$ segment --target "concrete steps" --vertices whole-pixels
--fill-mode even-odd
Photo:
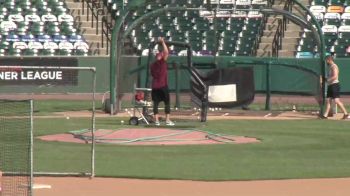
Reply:
[[[282,40],[282,48],[279,52],[279,57],[294,57],[299,39],[302,31],[301,27],[291,22],[289,22],[285,31],[284,36]],[[266,26],[263,32],[263,35],[257,51],[257,56],[261,57],[268,56],[272,56],[272,44],[278,25],[278,19],[283,17],[281,16],[276,16],[272,15],[268,17]],[[273,7],[279,9],[284,9],[285,0],[275,0]],[[303,14],[299,9],[293,9],[293,13],[300,16]],[[300,0],[305,5],[309,5],[309,0]]]

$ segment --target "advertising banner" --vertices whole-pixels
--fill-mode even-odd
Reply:
[[[77,70],[60,70],[59,68],[55,69],[39,69],[37,70],[30,68],[31,66],[50,67],[78,67],[78,62],[77,58],[42,58],[35,57],[31,58],[0,58],[0,84],[7,85],[52,85],[73,86],[77,85],[78,81],[78,74]],[[6,68],[2,66],[11,66]]]

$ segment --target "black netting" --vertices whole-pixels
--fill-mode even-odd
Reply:
[[[31,156],[31,101],[16,101],[0,100],[0,169],[2,173],[1,182],[1,196],[24,196],[31,195],[31,163],[32,165]]]

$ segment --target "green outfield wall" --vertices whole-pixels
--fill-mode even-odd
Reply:
[[[200,70],[206,72],[216,68],[225,68],[243,66],[250,66],[254,67],[255,81],[255,87],[257,92],[265,92],[266,88],[267,68],[270,68],[270,91],[275,92],[297,94],[307,94],[314,93],[314,82],[317,80],[315,74],[321,74],[317,59],[306,59],[284,58],[276,59],[268,58],[236,57],[193,57],[193,65]],[[118,70],[117,81],[120,85],[119,93],[132,92],[134,85],[141,87],[145,87],[147,57],[126,56],[121,59],[121,66]],[[29,85],[6,85],[0,81],[0,93],[24,93],[57,92],[57,88],[70,93],[79,93],[88,91],[89,85],[86,85],[90,80],[89,76],[82,72],[77,77],[78,84],[81,88],[66,86],[60,86],[55,88],[42,86],[39,88]],[[103,93],[109,91],[109,57],[79,57],[77,60],[77,67],[96,67],[97,85],[95,90],[99,93]],[[186,57],[170,57],[168,61],[169,67],[169,83],[170,89],[175,91],[176,87],[176,72],[178,77],[177,84],[180,91],[189,91],[190,74],[187,70]],[[350,59],[342,58],[338,58],[335,62],[339,65],[340,71],[340,79],[342,86],[341,92],[345,94],[350,94]],[[13,57],[15,61],[20,61],[26,58]],[[38,58],[38,61],[43,62],[46,58]],[[301,69],[294,68],[299,66]],[[312,71],[305,71],[304,69]]]
[[[297,94],[315,94],[315,82],[318,83],[319,81],[318,75],[321,75],[321,69],[318,63],[319,59],[307,59],[285,58],[276,59],[270,58],[234,57],[193,57],[193,63],[195,67],[204,72],[214,68],[225,68],[243,66],[250,66],[254,67],[255,81],[255,87],[257,92],[265,92],[266,89],[267,67],[270,71],[270,91],[275,92]],[[186,57],[171,57],[167,60],[170,67],[169,86],[173,91],[175,88],[175,70],[172,65],[175,64],[180,67],[178,74],[180,79],[178,85],[181,90],[189,90],[189,85],[190,75],[186,69]],[[342,84],[342,93],[350,93],[350,59],[337,59],[336,62],[339,66],[340,70],[340,80]],[[144,67],[147,63],[147,57],[141,57],[139,67]],[[146,71],[141,72],[141,85],[145,85],[145,77]]]

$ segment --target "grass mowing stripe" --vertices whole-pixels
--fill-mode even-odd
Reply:
[[[220,120],[216,121],[209,121],[202,130],[224,134],[251,136],[261,138],[263,142],[259,144],[229,145],[171,146],[118,146],[98,143],[96,153],[96,176],[102,176],[140,178],[177,179],[202,180],[243,180],[266,179],[310,178],[329,177],[350,177],[350,171],[350,143],[348,138],[350,138],[349,122],[345,121],[297,120],[273,121],[253,120]],[[76,164],[72,164],[71,156],[79,159],[79,153],[85,153],[81,144],[66,144],[45,142],[36,140],[35,147],[35,171],[49,168],[53,171],[66,170],[62,167],[76,167],[83,160],[75,160]],[[86,128],[87,119],[79,119],[71,118],[69,123],[64,119],[36,119],[35,134],[40,135],[47,133],[55,133]],[[97,128],[107,128],[118,129],[120,120],[115,118],[97,118]],[[59,145],[67,147],[59,147],[60,151],[56,151]]]
[[[36,100],[38,101],[34,101],[34,115],[38,116],[51,115],[55,112],[76,111],[87,110],[91,110],[92,106],[92,102],[89,100],[40,100]],[[102,107],[101,102],[97,101],[96,102],[96,109],[101,109]]]

